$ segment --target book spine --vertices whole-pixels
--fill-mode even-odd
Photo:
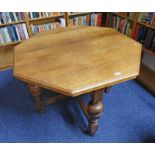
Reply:
[[[8,32],[7,27],[5,27],[4,30],[6,38],[6,42],[8,43],[12,41],[11,40]]]
[[[11,22],[14,22],[15,20],[12,12],[9,12],[11,20]]]
[[[24,20],[24,12],[19,12],[20,20]]]
[[[8,11],[7,13],[6,11],[6,15],[8,23],[11,23],[11,19]]]
[[[18,38],[18,36],[16,30],[15,25],[12,25],[13,30],[15,37],[15,41],[19,41]]]
[[[7,26],[7,30],[11,41],[12,43],[13,40],[10,29],[10,26]]]
[[[6,12],[2,12],[2,18],[4,22],[4,24],[8,23],[7,20],[5,13]]]
[[[34,13],[30,12],[30,19],[33,19],[33,14]]]
[[[16,18],[16,14],[17,13],[13,12],[13,15],[16,22],[18,21],[17,16]]]
[[[7,43],[7,38],[6,37],[4,28],[0,29],[2,30],[1,33],[2,31],[2,36],[4,43]]]
[[[99,14],[97,16],[97,26],[101,27],[102,25],[102,16],[103,15]]]
[[[2,29],[0,29],[0,39],[1,45],[5,43],[4,42],[2,36],[2,31],[1,33]]]
[[[15,26],[15,30],[17,34],[18,40],[18,41],[22,41],[21,40],[17,26],[16,24]]]

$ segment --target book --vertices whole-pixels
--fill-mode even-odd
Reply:
[[[4,42],[2,38],[2,33],[0,29],[0,45],[4,44]]]
[[[11,20],[12,23],[13,21],[14,23],[15,19],[13,15],[13,12],[9,12]]]
[[[142,34],[140,42],[143,44],[145,40],[147,34],[148,28],[147,27],[143,27],[142,32]]]
[[[20,35],[18,29],[18,28],[15,24],[15,30],[17,34],[18,40],[20,41],[21,40]]]
[[[140,26],[138,23],[135,27],[135,29],[133,35],[133,39],[136,40],[137,40],[138,33]]]
[[[91,26],[95,26],[95,13],[92,13],[91,15],[91,19],[89,20],[91,20],[90,24]]]
[[[16,23],[18,21],[16,15],[15,11],[14,13],[13,11],[13,15]]]
[[[102,25],[102,14],[101,13],[97,13],[96,15],[95,13],[95,26],[101,27]]]
[[[66,22],[64,18],[60,18],[61,27],[66,27]]]
[[[27,29],[26,24],[22,23],[24,24],[20,24],[22,25],[23,32],[24,30],[25,39],[29,39],[28,33]]]

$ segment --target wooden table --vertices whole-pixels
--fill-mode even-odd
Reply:
[[[89,122],[89,127],[90,134],[95,134],[98,127],[98,122],[103,110],[102,97],[104,92],[107,92],[109,87],[116,84],[132,79],[136,78],[139,72],[141,52],[141,44],[118,32],[110,28],[92,27],[86,26],[88,27],[70,27],[57,29],[35,35],[35,36],[15,47],[14,66],[14,76],[18,79],[26,82],[31,93],[38,107],[39,111],[44,112],[44,104],[50,104],[67,97],[68,96],[77,98]],[[41,100],[41,88],[44,88],[63,94],[55,97],[49,98],[44,101]],[[87,105],[83,103],[81,95],[87,93],[91,94],[91,99]]]

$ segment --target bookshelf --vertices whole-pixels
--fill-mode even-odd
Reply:
[[[152,26],[152,25],[139,22],[136,23],[139,24],[152,29],[155,29],[155,26]]]
[[[69,18],[70,17],[75,16],[85,15],[93,13],[91,12],[80,12],[76,13],[68,13]]]
[[[155,71],[150,68],[149,65],[143,64],[143,61],[141,64],[140,71],[140,73],[137,79],[137,80],[150,90],[155,94],[155,81],[154,83],[155,75]],[[155,26],[153,24],[153,19],[155,19],[155,13],[153,13],[151,20],[149,23],[144,23],[138,20],[139,17],[141,13],[135,13],[135,15],[133,19],[130,18],[130,17],[123,15],[119,13],[110,12],[112,13],[107,13],[106,27],[107,26],[109,26],[108,23],[110,19],[109,19],[111,15],[120,17],[121,19],[125,19],[131,21],[133,23],[131,36],[130,37],[134,39],[135,39],[134,36],[134,32],[136,28],[136,25],[141,25],[139,26],[147,27],[149,29],[155,30]],[[151,51],[153,50],[149,48],[147,48],[144,46],[143,45],[142,52],[142,60],[143,60],[145,54],[149,54],[149,56],[154,58],[155,61],[155,52]]]
[[[11,25],[23,23],[26,21],[24,20],[20,20],[22,21],[8,23],[6,24],[0,24],[0,27],[7,26],[7,25]]]
[[[59,15],[53,15],[46,17],[31,19],[29,17],[27,12],[25,12],[23,13],[24,17],[24,20],[22,20],[6,23],[0,24],[0,28],[2,28],[11,25],[9,26],[14,25],[25,23],[26,25],[27,30],[28,34],[29,37],[33,36],[32,29],[31,31],[31,26],[29,25],[33,24],[35,25],[39,24],[43,24],[53,22],[57,20],[57,19],[61,17],[65,19],[67,18],[66,13]],[[13,50],[14,46],[22,42],[23,40],[20,41],[8,42],[0,45],[0,70],[4,70],[10,68],[14,67],[13,66]]]
[[[134,21],[134,19],[132,19],[129,17],[124,15],[120,15],[122,14],[112,12],[111,14],[124,18],[128,20]]]
[[[127,15],[127,12],[126,14],[115,12],[109,12],[108,14],[107,12],[107,16],[106,25],[107,27],[111,27],[117,29],[118,31],[125,34],[126,35],[127,35],[132,38],[133,38],[134,28],[135,30],[136,22],[138,17],[138,13],[132,13]],[[118,24],[120,23],[116,22],[120,20],[123,20],[120,22],[124,21],[122,22],[126,24],[123,26],[128,28],[124,28],[123,33],[122,30],[119,30]],[[111,23],[111,21],[112,21],[115,20],[115,22]],[[114,18],[111,20],[109,19]],[[127,25],[129,26],[126,26]]]

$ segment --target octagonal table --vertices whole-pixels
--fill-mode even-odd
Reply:
[[[90,134],[95,134],[98,127],[98,122],[103,110],[102,99],[103,93],[108,91],[111,86],[134,78],[138,75],[139,71],[141,52],[141,44],[118,32],[111,28],[93,27],[88,26],[84,27],[80,26],[81,27],[72,27],[60,28],[38,34],[23,42],[19,45],[15,47],[14,66],[14,75],[17,79],[27,82],[29,90],[33,97],[38,107],[39,111],[44,112],[44,104],[50,104],[63,99],[68,96],[77,98],[89,122],[89,128]],[[41,100],[41,88],[43,88],[57,92],[64,95],[59,95],[45,100]],[[87,93],[91,94],[91,99],[87,106],[83,101],[81,95]]]

